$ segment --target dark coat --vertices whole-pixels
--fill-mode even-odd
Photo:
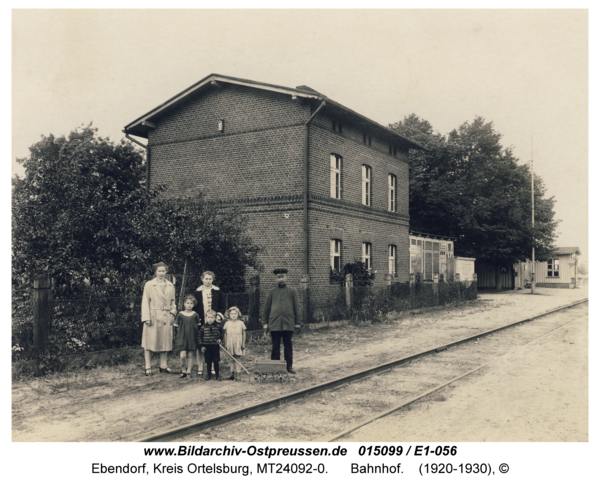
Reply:
[[[295,290],[286,285],[280,287],[279,285],[269,291],[266,300],[263,310],[263,321],[268,327],[270,331],[294,331],[295,325],[300,325],[300,312],[298,296]]]
[[[212,297],[211,308],[223,316],[225,312],[225,297],[218,287],[215,287],[213,284],[211,291]],[[205,312],[203,300],[203,293],[206,287],[203,285],[196,289],[193,293],[194,297],[197,299],[197,305],[193,309],[200,317],[201,321],[201,325],[204,325],[205,319]]]

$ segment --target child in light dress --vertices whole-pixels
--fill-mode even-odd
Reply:
[[[177,334],[175,342],[175,348],[180,351],[181,374],[180,378],[186,378],[191,376],[194,354],[195,354],[199,372],[202,370],[202,363],[200,360],[200,353],[198,349],[198,337],[200,318],[198,314],[192,310],[197,303],[196,298],[192,295],[186,295],[184,302],[184,310],[179,313],[174,324],[177,330]],[[187,370],[184,365],[187,357]]]
[[[241,314],[240,310],[236,307],[231,307],[226,313],[227,320],[223,327],[225,345],[225,349],[238,360],[245,355],[246,329],[244,322],[240,320]],[[241,372],[241,365],[230,358],[230,367],[231,375],[227,380],[238,380]]]

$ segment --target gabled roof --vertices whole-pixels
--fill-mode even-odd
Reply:
[[[554,253],[556,255],[568,255],[575,254],[580,255],[581,253],[578,247],[559,247],[555,248]]]
[[[218,88],[221,84],[230,84],[271,91],[311,100],[325,101],[325,106],[322,111],[347,120],[352,124],[362,125],[368,128],[369,132],[382,138],[403,147],[408,148],[428,150],[418,143],[338,103],[308,86],[301,86],[291,88],[216,74],[211,74],[156,107],[127,125],[123,131],[128,134],[147,138],[149,130],[160,117],[184,103],[191,97],[206,90]]]

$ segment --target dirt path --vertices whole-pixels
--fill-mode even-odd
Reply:
[[[262,414],[258,414],[187,437],[183,440],[191,442],[222,442],[232,440],[251,442],[320,441],[335,440],[340,434],[361,423],[372,421],[377,416],[463,375],[497,360],[505,361],[511,359],[513,352],[559,329],[567,323],[587,318],[588,305],[580,305],[573,308],[561,311],[444,351],[426,356],[379,374],[304,398],[278,407]],[[390,429],[384,426],[375,429],[368,439],[372,442],[387,440],[402,441],[402,436],[378,435],[381,429],[389,433]],[[427,396],[426,401],[442,402],[447,399],[442,392]],[[462,388],[463,384],[462,379],[448,385],[449,390]],[[486,399],[479,394],[478,399],[488,408]],[[507,405],[503,401],[493,404],[501,408]],[[557,375],[555,380],[562,382],[563,375]],[[533,370],[530,375],[534,377],[537,370]],[[410,412],[405,416],[410,420]]]
[[[588,441],[588,318],[582,317],[563,328],[526,346],[518,348],[480,371],[418,402],[408,410],[403,410],[358,430],[342,440],[363,442],[380,441],[406,441],[444,442],[471,441],[481,442],[570,441]]]
[[[246,381],[240,383],[193,380],[180,380],[177,375],[158,375],[148,378],[141,374],[141,354],[137,363],[57,374],[50,377],[13,382],[13,441],[104,441],[133,440],[216,415],[256,402],[277,396],[409,354],[488,329],[587,297],[586,289],[568,290],[540,289],[536,296],[519,292],[481,295],[478,301],[459,308],[446,308],[416,315],[401,315],[398,319],[364,327],[347,326],[302,334],[294,338],[295,367],[299,372],[284,386],[271,384],[259,385]],[[269,344],[253,343],[244,362],[250,367],[255,358],[269,358]],[[169,366],[178,370],[178,359],[170,358]]]

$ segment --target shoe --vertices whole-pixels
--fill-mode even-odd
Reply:
[[[217,374],[215,374],[215,379],[216,381],[220,381],[219,375]]]
[[[292,367],[288,367],[287,370],[288,373],[292,374],[296,374],[296,372]]]
[[[233,374],[232,372],[231,376],[227,377],[229,378],[224,378],[224,381],[229,380],[235,380],[234,372]]]
[[[165,373],[169,374],[173,372],[172,371],[171,369],[167,367],[168,368],[159,368],[160,373]]]
[[[198,376],[203,376],[204,374],[203,370],[199,370],[197,373]]]
[[[185,372],[182,372],[180,376],[180,378],[185,378],[189,375]]]
[[[145,376],[152,376],[152,370],[153,369],[149,368],[145,370]]]

